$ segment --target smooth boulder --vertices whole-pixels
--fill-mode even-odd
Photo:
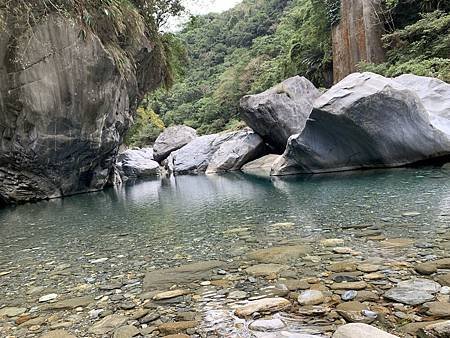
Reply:
[[[313,107],[313,101],[320,96],[320,92],[310,81],[303,77],[296,76],[286,80],[270,89],[262,93],[254,95],[249,95],[242,98],[240,104],[240,110],[243,120],[270,145],[281,154],[284,150],[290,136],[301,132],[304,127]]]
[[[144,178],[148,177],[157,176],[160,172],[160,167],[158,163],[154,161],[152,148],[145,148],[141,149],[133,150],[128,150],[118,156],[121,161],[118,168],[121,168],[122,175],[126,178]]]
[[[314,108],[302,132],[290,138],[285,152],[272,169],[272,175],[306,174],[330,172],[369,168],[396,167],[450,155],[450,139],[442,132],[433,127],[427,111],[418,96],[406,87],[391,79],[371,73],[354,73],[344,79],[315,101]]]
[[[450,84],[436,78],[427,77],[410,74],[405,74],[393,79],[397,82],[403,85],[415,93],[420,99],[430,115],[430,120],[434,126],[448,135],[450,135]]]
[[[199,174],[207,172],[218,172],[238,170],[245,164],[257,157],[264,151],[264,144],[260,136],[247,128],[240,131],[215,134],[202,136],[195,139],[182,148],[172,153],[168,160],[168,167],[176,174]]]
[[[172,152],[177,150],[181,148],[193,140],[197,137],[197,132],[193,128],[186,126],[181,125],[179,126],[174,126],[167,128],[160,134],[155,142],[153,147],[154,153],[154,160],[160,163],[168,157]]]
[[[221,144],[212,157],[205,173],[213,173],[239,170],[243,165],[256,158],[257,158],[265,153],[266,147],[261,137],[252,130],[247,128],[237,133],[229,140]]]

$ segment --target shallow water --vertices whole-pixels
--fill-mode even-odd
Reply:
[[[250,250],[299,240],[314,243],[321,238],[343,238],[367,257],[402,256],[403,252],[399,248],[391,251],[374,242],[358,238],[358,230],[349,227],[353,225],[366,224],[378,226],[385,238],[406,238],[425,243],[435,241],[437,232],[443,233],[450,223],[450,172],[431,169],[403,169],[384,171],[373,171],[309,177],[270,178],[239,174],[200,176],[186,176],[141,182],[118,189],[8,208],[0,210],[0,272],[13,271],[0,279],[0,305],[34,305],[26,293],[32,286],[41,285],[60,294],[68,293],[71,287],[88,282],[108,282],[117,275],[139,276],[148,270],[199,261],[210,260],[232,261]],[[228,333],[236,329],[220,312],[221,296],[211,302],[205,301],[198,304],[206,314],[205,326],[214,326],[216,322]],[[73,267],[69,276],[52,273],[67,264]],[[295,226],[277,227],[271,226],[280,222],[293,222]],[[108,262],[92,263],[101,258],[108,258]],[[430,250],[424,249],[424,255],[433,254]],[[411,252],[411,248],[403,253],[405,258]]]

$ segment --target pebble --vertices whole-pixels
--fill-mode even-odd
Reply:
[[[309,290],[301,293],[298,298],[298,301],[300,305],[316,305],[320,304],[324,302],[325,298],[322,292],[317,290]]]
[[[287,300],[283,298],[280,298],[267,298],[253,301],[244,306],[240,307],[235,310],[235,314],[239,317],[243,318],[251,315],[256,312],[266,312],[271,313],[280,311],[285,310],[291,306],[291,303]]]
[[[41,302],[46,302],[51,301],[57,299],[58,295],[54,293],[50,294],[48,294],[41,297],[40,297],[38,301]]]
[[[350,290],[346,291],[342,294],[341,299],[345,301],[349,301],[355,299],[357,297],[358,293],[356,290]]]
[[[249,325],[250,330],[265,332],[275,331],[283,329],[287,325],[280,319],[262,319],[254,321]]]

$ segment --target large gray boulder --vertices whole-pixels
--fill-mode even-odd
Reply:
[[[234,134],[232,138],[222,143],[212,157],[205,173],[215,173],[239,170],[246,163],[264,154],[266,150],[266,146],[261,137],[252,130],[248,128]]]
[[[246,96],[241,99],[240,105],[241,115],[244,121],[270,145],[281,154],[284,151],[289,137],[302,131],[311,112],[313,105],[313,101],[320,96],[320,92],[314,86],[310,81],[303,77],[297,76],[288,79],[274,87],[260,94]]]
[[[201,136],[195,139],[185,146],[177,151],[172,153],[168,160],[169,162],[168,167],[176,174],[198,174],[206,172],[218,172],[238,170],[246,163],[261,155],[265,148],[265,146],[261,138],[247,127],[246,129],[240,131]]]
[[[372,73],[353,73],[333,87],[316,101],[312,112],[302,132],[290,138],[285,152],[275,164],[272,170],[272,175],[281,175],[301,173],[318,173],[367,168],[394,167],[450,155],[450,140],[446,135],[431,124],[429,114],[417,95],[406,87],[395,81]]]
[[[165,129],[163,133],[161,133],[155,142],[153,147],[154,153],[154,157],[157,162],[161,162],[167,158],[172,152],[177,150],[181,148],[190,142],[197,137],[197,132],[192,128],[185,126],[179,125],[181,126],[173,126]]]
[[[420,99],[430,115],[430,121],[435,127],[450,136],[450,84],[447,83],[439,79],[414,75],[410,74],[406,74],[395,78],[395,81],[403,85],[415,93]]]
[[[128,52],[137,61],[127,75],[120,71],[111,53],[95,34],[89,34],[84,38],[79,34],[84,28],[75,21],[63,16],[49,15],[25,32],[17,32],[13,38],[4,32],[0,33],[0,203],[17,203],[57,197],[102,189],[113,172],[117,153],[124,134],[133,120],[133,115],[143,94],[159,85],[163,72],[154,62],[153,47],[142,35],[142,47],[130,46]]]
[[[146,178],[156,176],[161,173],[160,167],[158,162],[154,161],[154,153],[152,148],[142,148],[144,149],[128,150],[118,156],[120,161],[118,166],[121,168],[122,174],[125,179],[134,178]]]

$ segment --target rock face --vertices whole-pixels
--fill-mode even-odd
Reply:
[[[193,140],[197,137],[197,133],[194,129],[187,126],[174,126],[166,129],[159,136],[155,142],[153,149],[154,149],[154,158],[157,162],[161,162],[167,158],[172,152],[177,150],[181,148]]]
[[[300,173],[318,173],[367,168],[394,167],[450,155],[450,140],[445,134],[432,126],[427,111],[417,95],[396,81],[371,73],[354,73],[344,79],[315,101],[313,110],[302,132],[290,138],[285,152],[275,164],[272,170],[272,175],[282,175]]]
[[[286,80],[280,84],[260,94],[246,96],[242,99],[240,104],[241,110],[241,115],[245,122],[279,153],[283,152],[289,137],[302,131],[312,109],[313,101],[320,96],[320,92],[314,86],[310,81],[303,77],[297,76]]]
[[[152,148],[142,148],[144,149],[132,150],[128,150],[123,153],[119,155],[119,161],[118,166],[121,170],[122,177],[127,179],[128,178],[143,178],[155,176],[160,174],[160,167],[158,162],[154,161],[154,153]]]
[[[425,77],[410,74],[406,74],[395,78],[395,81],[403,85],[415,93],[421,100],[424,106],[430,115],[430,120],[435,127],[450,136],[450,84],[435,78]]]
[[[238,170],[246,163],[262,155],[265,149],[264,143],[260,136],[247,128],[240,131],[221,134],[205,135],[195,139],[185,146],[172,154],[169,158],[169,165],[175,174],[197,174],[207,172],[218,172]]]
[[[332,33],[333,55],[333,74],[335,83],[341,80],[348,75],[356,71],[357,65],[360,61],[365,61],[373,63],[378,63],[383,62],[385,55],[383,48],[381,39],[383,32],[383,28],[379,21],[377,11],[381,4],[381,0],[340,0],[341,6],[340,10],[341,16],[339,23],[333,26]]]
[[[80,36],[81,27],[70,19],[57,16],[49,16],[27,33],[19,34],[12,39],[5,32],[0,33],[0,182],[0,202],[11,203],[31,201],[102,189],[107,184],[123,135],[131,123],[135,109],[143,93],[158,86],[162,79],[161,69],[151,69],[153,60],[151,43],[143,37],[143,47],[130,50],[137,60],[136,71],[126,76],[122,75],[111,54],[94,34],[89,34],[84,40]],[[145,79],[141,74],[149,75]]]

